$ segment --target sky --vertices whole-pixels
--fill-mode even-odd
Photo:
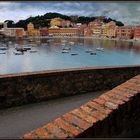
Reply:
[[[93,1],[85,2],[80,1],[74,2],[67,1],[61,2],[49,2],[45,1],[37,2],[33,1],[29,2],[22,1],[18,2],[0,2],[0,22],[2,22],[6,20],[12,20],[16,22],[19,20],[24,19],[25,19],[31,16],[44,15],[45,13],[52,12],[57,12],[63,14],[70,15],[89,16],[104,16],[112,18],[118,20],[122,21],[125,25],[136,25],[140,24],[140,2],[97,2]]]

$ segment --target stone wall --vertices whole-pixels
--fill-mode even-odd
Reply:
[[[76,109],[72,110],[72,111],[67,113],[51,122],[48,123],[41,127],[36,129],[31,132],[24,135],[23,138],[28,138],[26,139],[33,138],[31,139],[40,138],[46,138],[44,139],[53,138],[97,138],[114,137],[118,137],[131,132],[133,133],[136,130],[140,128],[140,75],[138,75],[122,84],[105,93],[97,98],[91,100],[85,104]]]
[[[140,74],[140,66],[126,66],[124,67],[104,67],[88,68],[72,69],[66,70],[46,71],[34,72],[17,74],[3,75],[0,76],[0,108],[2,108],[29,103],[42,101],[63,96],[67,96],[77,94],[89,92],[93,91],[104,90],[112,89],[114,87],[124,82],[129,79],[138,74]]]

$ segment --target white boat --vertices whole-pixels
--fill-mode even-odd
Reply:
[[[74,45],[76,43],[72,42],[69,42],[70,45]]]
[[[7,50],[7,48],[5,47],[0,47],[0,50]]]
[[[73,53],[70,55],[79,55],[77,53]]]
[[[0,54],[6,54],[6,52],[0,52]]]
[[[70,47],[67,47],[63,48],[63,50],[71,50],[71,48]]]
[[[62,53],[69,53],[69,51],[67,50],[63,50]]]
[[[67,41],[66,40],[62,40],[61,42],[66,43]]]
[[[12,52],[16,55],[23,55],[25,53],[21,52]]]
[[[104,49],[104,48],[99,47],[97,48],[96,49],[96,50],[101,51],[105,50]]]
[[[31,50],[30,53],[36,53],[38,51],[36,50]]]

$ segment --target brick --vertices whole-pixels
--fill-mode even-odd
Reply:
[[[83,106],[81,107],[80,108],[90,115],[91,115],[97,119],[99,122],[99,120],[102,121],[106,116],[99,112],[94,110],[93,112],[92,109],[91,109],[87,106]],[[90,112],[90,110],[91,110],[91,111]]]
[[[28,134],[24,134],[23,138],[26,139],[34,139],[35,137],[36,136],[31,133],[26,133]]]
[[[136,86],[136,84],[123,84],[123,87],[128,89],[133,90],[139,92],[140,92],[140,86]]]
[[[94,108],[98,110],[100,111],[98,112],[101,112],[106,115],[110,114],[111,112],[111,110],[109,109],[105,109],[100,105],[95,102],[94,101],[93,99],[90,103],[89,101],[89,105]]]
[[[124,102],[119,100],[115,100],[112,98],[108,96],[107,95],[108,91],[105,96],[104,94],[100,96],[100,98],[105,99],[107,101],[111,102],[115,104],[120,105],[124,104]]]
[[[69,136],[66,134],[59,128],[52,123],[49,123],[45,126],[43,127],[46,128],[48,131],[49,129],[49,133],[50,132],[58,138],[66,138]]]
[[[88,122],[92,124],[92,123],[96,123],[97,121],[94,117],[90,116],[82,111],[81,109],[76,109],[71,112],[71,113],[75,115]]]
[[[115,88],[111,91],[114,93],[124,96],[128,98],[130,98],[134,96],[133,94],[127,93],[123,91],[121,91],[118,89]]]
[[[101,105],[104,105],[105,103],[105,101],[99,98],[95,98],[97,99],[95,99],[93,100]]]
[[[71,123],[72,124],[76,125],[77,126],[81,129],[85,130],[92,126],[92,125],[86,122],[81,119],[80,119],[73,115],[69,113],[68,113],[64,115],[63,114],[64,119]]]
[[[37,136],[39,138],[55,138],[55,136],[51,134],[50,134],[43,128],[39,128],[34,131],[34,132]]]
[[[133,96],[137,94],[137,91],[130,90],[122,87],[120,86],[119,86],[114,89],[116,89],[126,93],[130,95],[131,94]]]
[[[75,129],[77,128],[73,126],[67,122],[65,122],[60,118],[59,118],[54,121],[59,127],[63,129],[67,132],[68,132],[74,136],[76,136],[80,134],[81,132],[77,129]]]
[[[114,110],[118,108],[118,105],[115,104],[111,102],[106,102],[105,105],[110,108],[114,109]]]
[[[128,102],[129,100],[130,99],[126,97],[121,95],[122,94],[118,94],[118,92],[116,93],[115,94],[112,90],[109,94],[108,92],[108,96],[112,98],[121,100],[125,102]]]

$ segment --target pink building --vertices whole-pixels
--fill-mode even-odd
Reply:
[[[134,30],[132,26],[120,26],[122,27],[118,27],[117,30],[117,38],[122,39],[132,39],[134,35]]]
[[[39,29],[40,33],[40,36],[47,36],[48,34],[48,28],[41,28]]]

